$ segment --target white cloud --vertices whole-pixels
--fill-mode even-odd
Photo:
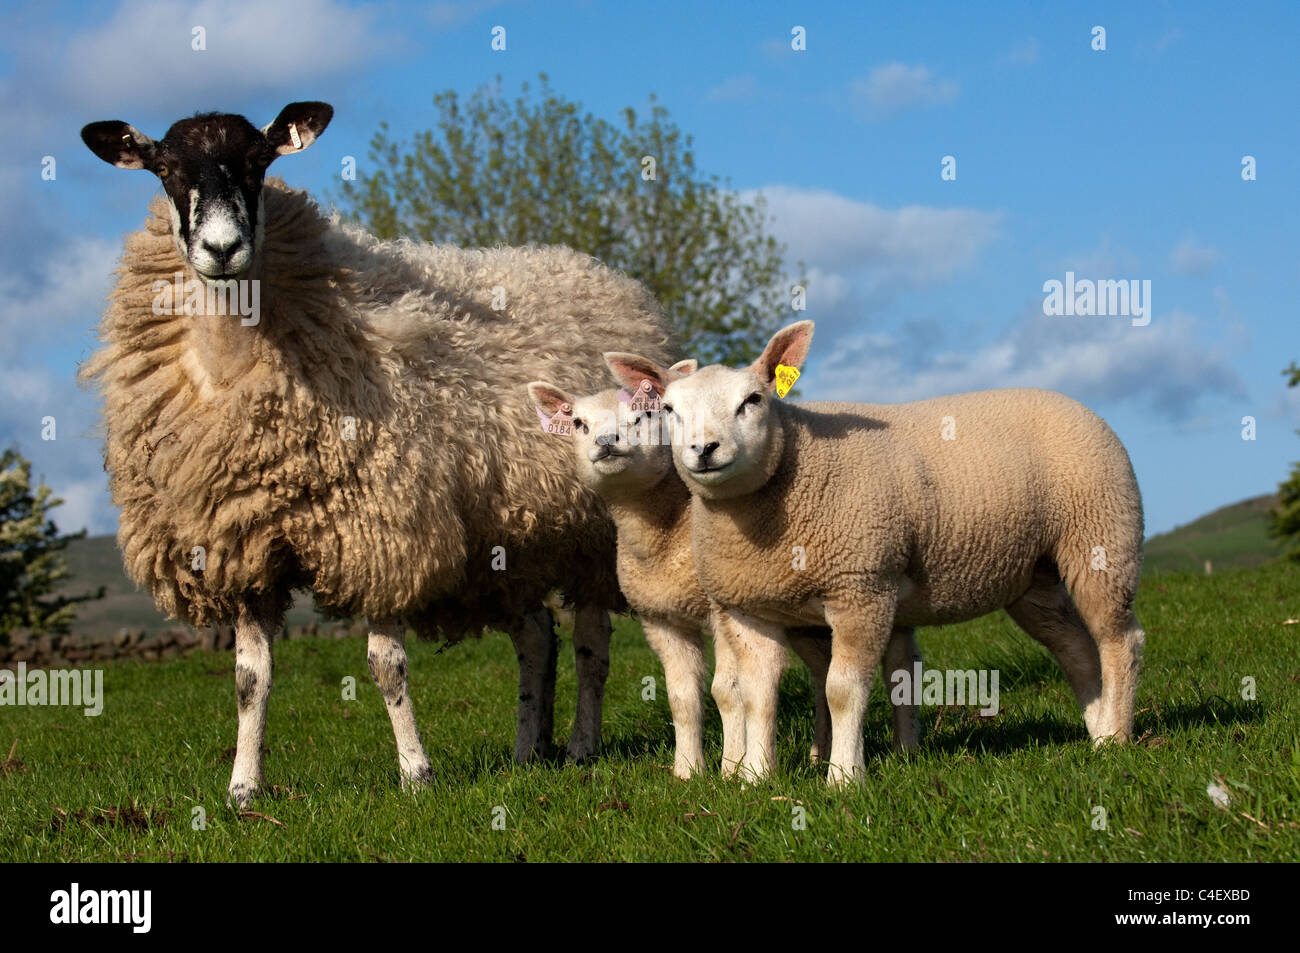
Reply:
[[[766,199],[774,235],[788,245],[788,257],[827,272],[855,269],[879,282],[922,284],[947,279],[972,262],[997,238],[1001,214],[970,209],[909,206],[892,210],[822,190],[775,185],[758,190]],[[752,199],[754,192],[746,192],[743,197]]]
[[[1061,391],[1089,403],[1139,401],[1164,418],[1181,421],[1191,419],[1202,397],[1244,395],[1244,388],[1223,347],[1202,344],[1198,319],[1180,311],[1157,316],[1149,327],[1133,328],[1126,319],[1046,317],[1032,305],[1008,331],[985,345],[937,353],[917,363],[907,342],[888,334],[847,334],[819,349],[829,356],[812,368],[803,387],[810,398],[895,402],[996,387],[1040,387]]]
[[[70,107],[66,111],[89,119],[118,118],[138,123],[152,113],[230,107],[248,96],[300,89],[317,79],[350,71],[380,55],[390,56],[406,44],[400,35],[379,35],[373,26],[378,10],[355,7],[335,0],[293,0],[269,5],[258,0],[148,0],[121,4],[106,20],[67,37],[64,22],[46,23],[17,38],[13,78],[0,87],[6,98],[16,93],[14,86],[37,91],[48,106],[51,99]],[[194,29],[202,27],[206,49],[193,50]]]
[[[759,90],[756,78],[752,75],[747,74],[729,77],[719,84],[711,88],[706,95],[706,101],[713,102],[729,102],[749,100],[754,98]]]
[[[1104,278],[1113,279],[1138,277],[1137,273],[1141,266],[1140,259],[1127,249],[1113,245],[1109,236],[1103,236],[1099,245],[1095,248],[1085,252],[1074,253],[1059,262],[1052,277],[1059,277],[1067,270],[1075,272],[1076,276],[1083,278],[1099,279]]]
[[[1217,262],[1219,257],[1217,250],[1212,247],[1197,245],[1192,238],[1188,237],[1181,240],[1170,255],[1170,264],[1174,270],[1184,275],[1199,276],[1207,274]]]
[[[1006,65],[1021,66],[1033,65],[1040,61],[1040,49],[1038,40],[1031,36],[1013,48],[1001,58],[1001,62]]]
[[[864,79],[855,80],[851,85],[851,91],[854,99],[869,118],[883,119],[908,108],[949,103],[957,97],[959,88],[955,81],[938,79],[923,65],[909,66],[902,63],[894,62],[877,67]]]
[[[36,274],[18,274],[11,271],[0,271],[0,337],[27,347],[56,338],[65,340],[69,326],[81,330],[94,326],[102,310],[113,280],[113,272],[122,248],[120,241],[91,237],[75,237],[53,247],[39,264]],[[15,353],[0,354],[0,368],[14,359]]]

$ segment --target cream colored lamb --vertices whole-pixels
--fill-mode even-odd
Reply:
[[[675,775],[685,779],[704,768],[701,685],[706,669],[701,630],[710,626],[711,606],[697,579],[692,556],[689,491],[673,470],[672,451],[660,430],[660,413],[633,408],[629,395],[645,385],[645,379],[622,365],[618,355],[606,355],[614,376],[624,378],[628,391],[611,390],[577,398],[546,382],[530,383],[529,392],[540,413],[553,422],[562,411],[572,420],[551,430],[569,430],[577,476],[604,498],[618,531],[618,575],[625,597],[639,615],[647,640],[662,663],[676,734]],[[734,627],[729,638],[714,638],[717,654],[712,693],[722,716],[724,733],[723,774],[730,775],[746,756],[746,714],[736,675],[738,658],[751,651],[744,628]],[[811,754],[814,762],[830,753],[830,727],[823,685],[829,659],[829,630],[793,628],[787,632],[788,641],[810,670],[817,697],[815,739]],[[917,707],[909,704],[895,707],[895,745],[907,751],[917,747]],[[908,669],[919,656],[911,631],[901,631],[891,643],[886,665]],[[695,361],[683,361],[667,369],[654,365],[656,381],[673,380],[695,371]]]
[[[895,626],[937,625],[967,620],[1001,608],[1054,655],[1074,690],[1092,739],[1129,739],[1144,635],[1132,611],[1140,567],[1143,519],[1139,492],[1128,456],[1114,432],[1090,410],[1062,395],[1044,390],[1016,389],[969,393],[898,405],[838,404],[807,408],[780,402],[773,393],[778,365],[799,368],[808,353],[814,325],[803,321],[779,331],[750,368],[711,366],[664,384],[664,408],[686,432],[673,449],[676,469],[690,490],[695,565],[705,592],[745,626],[769,635],[768,648],[741,661],[741,683],[747,706],[768,713],[774,693],[783,626],[830,625],[834,634],[826,690],[833,725],[829,782],[840,785],[864,769],[862,724],[871,678]],[[762,725],[749,724],[745,770],[760,777],[770,769],[774,718]],[[806,569],[792,568],[792,547],[806,553]],[[641,360],[636,370],[654,380],[654,361]]]

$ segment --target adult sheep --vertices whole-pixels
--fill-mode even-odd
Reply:
[[[526,398],[526,382],[542,377],[565,380],[576,389],[596,389],[603,351],[632,341],[664,358],[669,338],[655,304],[642,286],[565,247],[466,250],[404,241],[380,242],[362,229],[328,220],[308,196],[264,175],[273,159],[305,150],[323,132],[334,111],[324,102],[292,103],[261,131],[239,115],[208,113],[180,120],[157,142],[122,121],[94,122],[81,131],[87,146],[110,165],[155,172],[166,191],[142,231],[130,235],[99,333],[104,345],[81,371],[104,395],[105,454],[126,568],[164,611],[197,626],[231,620],[235,627],[239,732],[229,800],[244,807],[264,780],[262,749],[272,670],[271,643],[295,587],[310,589],[323,609],[369,618],[368,661],[394,727],[403,786],[425,784],[432,774],[407,693],[406,626],[454,639],[491,624],[510,633],[521,665],[516,760],[548,752],[556,665],[552,620],[541,599],[559,585],[574,604],[579,701],[569,758],[589,756],[599,743],[601,698],[608,667],[609,609],[620,605],[614,562],[614,530],[598,498],[570,475],[565,449],[546,439]]]
[[[773,714],[783,626],[828,624],[834,634],[825,690],[833,726],[828,781],[840,785],[864,770],[862,723],[871,679],[895,627],[958,622],[1004,608],[1018,624],[1050,650],[1067,676],[1094,741],[1129,739],[1144,635],[1132,611],[1142,557],[1142,505],[1130,460],[1114,432],[1093,412],[1061,394],[1031,388],[985,391],[897,405],[831,404],[807,409],[772,398],[779,367],[801,367],[811,343],[813,324],[805,320],[780,330],[750,368],[704,367],[687,376],[667,380],[653,361],[620,354],[621,362],[661,392],[664,411],[684,421],[685,436],[673,444],[675,466],[693,495],[691,517],[695,566],[707,595],[754,631],[769,632],[768,652],[749,652],[739,673],[746,709]],[[744,769],[762,777],[772,766],[761,756],[773,749],[775,718],[748,727],[763,743],[748,742]],[[791,566],[792,546],[807,554],[801,566]]]

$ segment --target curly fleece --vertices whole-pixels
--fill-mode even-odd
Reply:
[[[600,499],[572,476],[564,445],[541,432],[523,385],[541,377],[583,393],[603,384],[602,351],[631,345],[663,360],[670,338],[652,297],[637,283],[566,247],[465,249],[375,239],[362,229],[329,221],[307,195],[274,178],[266,183],[260,295],[260,321],[244,328],[237,317],[153,313],[157,289],[187,269],[175,248],[165,201],[154,200],[144,229],[130,235],[99,333],[104,345],[81,371],[103,394],[107,468],[114,502],[121,508],[118,538],[130,576],[151,591],[160,609],[196,626],[235,618],[238,606],[255,598],[283,609],[293,587],[311,588],[320,606],[338,614],[407,619],[419,629],[455,637],[516,618],[564,580],[578,605],[617,605],[613,529]],[[194,570],[194,549],[204,547],[206,567]],[[492,308],[497,287],[505,291],[505,308]],[[493,570],[494,554],[504,552],[506,571]]]

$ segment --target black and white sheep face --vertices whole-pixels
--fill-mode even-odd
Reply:
[[[122,121],[95,122],[84,127],[81,134],[88,147],[103,160],[120,168],[149,170],[159,177],[169,201],[172,229],[178,252],[203,281],[220,281],[242,278],[255,262],[264,226],[262,190],[266,170],[276,157],[306,150],[332,119],[333,108],[322,102],[304,102],[287,105],[273,122],[260,131],[241,115],[208,113],[175,122],[161,141],[154,140]]]

